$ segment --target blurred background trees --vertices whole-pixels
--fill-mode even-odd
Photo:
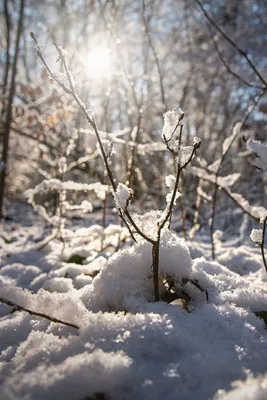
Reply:
[[[201,6],[215,23],[245,52],[263,77],[267,75],[267,64],[265,55],[267,51],[267,9],[265,0],[206,0],[200,3],[194,0],[141,0],[137,1],[119,0],[48,0],[42,1],[26,0],[16,78],[16,88],[13,104],[6,187],[6,195],[8,199],[20,198],[22,193],[45,178],[60,178],[60,159],[65,156],[71,138],[78,133],[78,138],[68,159],[68,163],[80,161],[63,178],[85,183],[96,182],[106,183],[100,157],[90,157],[96,149],[96,141],[80,111],[48,75],[37,56],[29,31],[34,32],[49,63],[59,75],[64,72],[53,45],[53,39],[67,51],[68,66],[74,78],[76,91],[88,108],[93,110],[104,137],[111,138],[117,151],[116,162],[112,166],[116,177],[122,182],[128,182],[135,192],[135,198],[142,207],[159,208],[165,201],[165,176],[174,171],[174,160],[165,150],[161,137],[164,113],[173,108],[182,108],[186,114],[183,137],[184,145],[189,144],[196,135],[202,139],[199,159],[194,162],[206,168],[220,157],[224,140],[231,135],[234,122],[243,119],[258,97],[262,95],[258,107],[250,116],[228,154],[222,168],[221,175],[239,171],[241,175],[236,186],[239,192],[254,204],[264,204],[266,174],[251,167],[252,156],[247,152],[244,140],[250,137],[266,142],[266,116],[267,110],[266,87],[245,59],[204,16]],[[8,100],[10,93],[20,6],[20,1],[4,0],[1,5],[1,71],[1,116],[0,139],[3,147]],[[198,223],[208,223],[209,201],[208,194],[212,185],[186,171],[181,182],[183,194],[177,209],[183,216],[176,229],[192,227],[195,209],[204,203]],[[230,218],[225,211],[229,209],[230,200],[223,194],[218,207],[225,213],[220,225],[228,227]],[[197,195],[195,187],[200,183],[199,190]]]

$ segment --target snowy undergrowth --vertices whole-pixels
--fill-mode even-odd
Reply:
[[[111,257],[105,267],[101,269],[100,273],[94,280],[92,285],[84,295],[83,298],[89,309],[106,311],[109,310],[133,310],[141,304],[148,302],[152,302],[154,297],[153,290],[151,262],[151,244],[142,240],[140,243],[128,249],[123,250]],[[184,241],[169,231],[164,231],[161,242],[160,253],[160,266],[159,273],[162,279],[161,293],[164,290],[163,281],[166,276],[172,276],[179,285],[182,278],[188,278],[191,272],[192,263],[189,251]]]
[[[141,242],[108,258],[106,254],[84,260],[85,264],[71,264],[61,259],[54,243],[49,246],[51,266],[53,257],[58,260],[53,266],[44,273],[41,260],[36,257],[38,265],[18,263],[18,254],[9,257],[6,264],[0,271],[0,296],[25,307],[79,325],[79,330],[22,312],[10,313],[12,307],[1,305],[0,335],[1,354],[0,359],[0,398],[4,400],[25,399],[84,399],[101,392],[106,399],[200,399],[244,399],[242,386],[231,391],[232,382],[239,380],[245,381],[248,392],[261,394],[256,399],[265,398],[267,391],[261,382],[267,382],[265,378],[251,379],[267,371],[267,362],[263,355],[267,349],[267,338],[263,321],[256,316],[254,312],[267,310],[267,286],[260,273],[260,260],[248,254],[254,254],[245,246],[241,250],[222,247],[220,256],[225,265],[208,261],[202,256],[206,248],[196,243],[189,248],[196,258],[192,259],[186,243],[173,233],[166,231],[162,235],[160,259],[161,292],[166,275],[172,275],[176,285],[192,297],[188,313],[177,304],[153,303],[153,293],[150,244]],[[197,280],[202,287],[208,290],[209,298],[207,302],[205,294],[189,282],[183,283],[182,278]],[[80,249],[88,244],[81,239],[77,244]],[[238,271],[237,265],[243,264],[248,269],[242,268]],[[91,272],[101,270],[97,275]],[[259,270],[255,266],[259,260]],[[42,257],[49,257],[43,252]]]

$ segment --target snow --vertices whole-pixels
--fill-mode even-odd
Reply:
[[[179,108],[177,109],[173,109],[172,111],[168,111],[168,112],[164,114],[164,124],[162,133],[163,139],[164,137],[168,140],[171,139],[174,133],[175,133],[175,129],[177,126],[177,125],[182,118],[184,114],[184,112]]]
[[[251,237],[250,235],[252,241],[257,244],[261,244],[263,239],[263,230],[261,229],[253,229],[251,233]]]
[[[216,181],[216,175],[213,173],[217,171],[217,169],[219,164],[216,160],[216,162],[209,166],[208,168],[213,172],[212,174],[201,168],[197,167],[191,167],[189,168],[191,172],[202,179],[206,180],[213,183]],[[233,173],[226,176],[219,176],[217,179],[218,185],[226,189],[227,189],[234,185],[239,178],[240,177],[240,173]]]
[[[33,248],[44,227],[34,214],[29,224],[5,222],[5,238],[9,238],[1,250],[0,297],[27,308],[78,326],[78,329],[18,310],[4,304],[0,304],[0,400],[72,399],[101,398],[131,400],[141,399],[225,400],[266,399],[267,339],[264,321],[254,313],[267,311],[267,281],[259,250],[248,240],[238,247],[233,247],[230,240],[217,244],[218,261],[208,261],[209,249],[204,241],[187,242],[168,230],[163,230],[160,245],[160,293],[166,291],[166,278],[173,278],[175,289],[192,297],[185,308],[182,299],[154,303],[151,263],[151,244],[141,240],[134,244],[126,241],[121,251],[115,252],[118,235],[126,235],[127,230],[121,230],[118,225],[111,224],[105,229],[97,225],[90,214],[91,225],[70,230],[68,246],[64,251],[57,238],[40,252]],[[140,215],[136,214],[135,219],[151,236],[160,216],[158,212]],[[67,262],[67,258],[78,250],[88,256],[79,264]],[[98,248],[104,233],[108,251]],[[192,282],[197,282],[200,288],[196,287]]]
[[[87,307],[92,310],[100,311],[106,311],[109,309],[118,311],[126,309],[130,311],[133,303],[133,307],[143,301],[153,301],[153,295],[151,260],[152,244],[142,241],[129,249],[125,249],[111,257],[108,262],[101,270],[94,280],[86,302]],[[160,254],[160,267],[159,272],[162,278],[161,290],[164,291],[163,281],[164,277],[171,276],[175,281],[179,282],[183,278],[189,277],[191,269],[191,258],[187,247],[183,239],[179,239],[176,235],[172,234],[168,231],[164,231],[162,235]]]
[[[100,191],[98,190],[108,191],[109,187],[107,185],[103,185],[99,182],[94,183],[90,184],[84,184],[71,181],[66,181],[62,182],[61,180],[52,178],[54,179],[44,180],[33,189],[29,189],[26,193],[26,198],[27,196],[31,202],[35,194],[49,190],[61,191],[65,190],[74,191]]]
[[[249,377],[245,382],[239,381],[233,382],[234,389],[228,392],[222,391],[218,395],[215,400],[252,400],[250,399],[257,400],[265,400],[267,395],[267,375],[265,374],[264,376],[260,376],[256,378]]]
[[[166,196],[166,201],[168,205],[170,203],[172,198],[173,192],[175,188],[176,177],[173,175],[167,175],[165,179],[166,185],[170,190],[170,191]],[[174,200],[174,206],[176,203],[176,201],[181,195],[177,189],[176,194]]]
[[[112,142],[109,140],[102,137],[101,140],[102,146],[105,154],[107,158],[111,157],[112,155],[116,154],[116,151],[114,147]],[[101,149],[99,145],[99,143],[97,146],[100,156],[103,156]]]
[[[124,184],[120,183],[119,183],[116,190],[115,197],[115,201],[118,208],[124,210],[126,209],[129,202],[133,195],[133,190]]]
[[[255,166],[260,169],[267,170],[267,145],[264,144],[257,141],[255,141],[251,139],[250,138],[247,142],[247,148],[251,150],[256,156],[254,163]]]
[[[233,130],[232,135],[224,140],[222,148],[222,156],[225,156],[226,152],[227,153],[231,146],[233,142],[238,136],[242,127],[242,123],[241,122],[237,122],[234,127]]]
[[[189,160],[192,155],[193,151],[193,146],[181,146],[179,150],[178,151],[178,158],[180,166],[181,167],[183,167]]]

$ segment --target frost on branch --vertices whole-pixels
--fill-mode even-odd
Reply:
[[[32,204],[35,210],[42,219],[46,221],[50,224],[55,227],[59,225],[60,221],[60,219],[59,217],[54,215],[55,216],[50,217],[47,213],[45,208],[43,206],[39,205]]]
[[[164,123],[162,135],[166,140],[170,140],[175,132],[176,129],[179,123],[183,119],[184,115],[184,113],[180,108],[176,109],[175,108],[171,111],[168,111],[168,112],[164,114]]]
[[[171,201],[174,189],[175,189],[175,185],[176,179],[174,175],[167,175],[165,179],[166,185],[170,190],[166,197],[167,204],[169,204]],[[174,201],[174,206],[176,203],[176,201],[181,195],[177,189]]]
[[[129,203],[129,202],[133,196],[133,190],[125,185],[126,184],[119,183],[115,194],[115,200],[117,208],[120,209],[125,210],[127,207]]]
[[[58,165],[59,173],[65,173],[67,169],[67,161],[66,157],[62,156],[64,157],[60,157],[58,161]]]
[[[186,164],[187,164],[191,156],[193,159],[192,155],[193,151],[193,146],[181,146],[179,150],[178,151],[178,158],[180,166],[181,167],[182,167]]]
[[[72,86],[74,86],[75,82],[75,81],[71,73],[69,71],[69,77],[68,76],[64,71],[64,73],[60,72],[58,73],[53,73],[51,77],[51,79],[58,83],[61,86],[65,87],[69,90],[71,89],[69,81],[69,79],[70,78]]]
[[[261,215],[260,218],[260,223],[264,223],[266,218],[267,218],[267,210],[264,210]]]
[[[219,177],[217,181],[218,186],[220,186],[225,192],[242,210],[253,218],[257,220],[261,219],[265,215],[266,211],[264,207],[251,205],[241,194],[232,192],[230,188],[236,181],[240,175],[239,173],[235,173],[224,177]],[[205,170],[201,168],[195,167],[191,167],[190,170],[194,175],[202,179],[211,183],[216,183],[216,177],[214,174],[210,174]]]
[[[216,174],[218,171],[221,163],[221,159],[219,159],[215,161],[207,167],[208,170]]]
[[[223,144],[222,153],[224,155],[227,153],[230,148],[232,144],[232,143],[239,134],[243,123],[239,122],[237,123],[236,123],[233,129],[232,135],[224,140]]]
[[[116,152],[114,148],[113,144],[110,140],[102,138],[101,137],[101,141],[104,152],[107,158],[111,157],[112,155],[116,154]],[[100,148],[99,144],[97,144],[98,150],[99,150],[99,154],[103,157],[103,155]]]
[[[234,173],[223,177],[218,177],[217,182],[218,186],[222,187],[225,189],[230,187],[234,185],[239,178],[240,177],[240,173]],[[207,171],[201,168],[195,167],[191,167],[190,170],[192,173],[200,178],[208,181],[212,183],[216,183],[216,176],[217,175],[208,173]]]
[[[257,141],[255,141],[251,139],[250,138],[247,142],[247,148],[253,152],[256,156],[256,158],[254,162],[254,165],[258,168],[263,170],[267,170],[267,146]]]
[[[86,213],[90,213],[94,210],[93,209],[92,203],[84,199],[80,205],[74,205],[67,203],[69,202],[64,202],[62,206],[63,207],[65,211],[72,211],[81,210],[84,214]]]
[[[261,245],[263,238],[263,230],[261,229],[253,229],[250,236],[251,240],[255,243]]]
[[[196,145],[200,146],[201,142],[201,139],[199,137],[195,136],[193,140],[193,145],[195,146]]]
[[[60,191],[66,190],[71,191],[85,191],[83,192],[95,191],[98,196],[98,191],[103,191],[107,192],[109,189],[109,185],[104,185],[99,182],[88,184],[79,183],[72,181],[65,181],[63,182],[58,179],[53,178],[48,180],[44,180],[33,189],[30,189],[25,193],[31,203],[33,196],[39,193],[51,190]]]

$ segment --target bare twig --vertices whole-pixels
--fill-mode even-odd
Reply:
[[[267,214],[263,222],[262,240],[261,245],[260,243],[262,257],[264,266],[267,273],[267,263],[264,250],[264,246],[266,230],[267,216]]]
[[[63,324],[63,325],[71,327],[77,329],[79,329],[79,326],[76,326],[78,325],[63,321],[57,318],[49,316],[49,315],[31,310],[25,307],[19,305],[11,301],[7,300],[3,298],[0,298],[0,302],[12,307],[14,307],[16,310],[21,311],[27,312],[28,314],[43,318],[55,323]]]
[[[241,56],[245,58],[246,61],[259,79],[263,84],[265,89],[267,88],[267,81],[258,70],[257,68],[247,53],[222,30],[219,26],[207,12],[203,6],[200,0],[195,0],[201,9],[205,17],[215,29],[219,32],[221,36],[237,50]]]
[[[159,58],[157,54],[156,49],[152,40],[152,38],[148,21],[145,15],[146,9],[146,5],[145,0],[142,0],[142,18],[146,35],[148,40],[149,45],[152,51],[157,68],[159,79],[160,87],[161,99],[163,107],[165,113],[167,110],[167,105],[165,95],[163,80],[163,76],[160,63]]]
[[[181,166],[179,162],[178,167],[178,171],[176,176],[176,180],[171,200],[165,211],[165,216],[163,220],[160,224],[160,229],[162,229],[171,215],[173,208],[174,203],[175,201],[176,193],[178,189],[179,182],[182,171],[187,167],[194,157],[198,148],[200,147],[201,142],[198,142],[194,144],[191,155],[185,164]]]
[[[228,72],[242,83],[249,87],[254,88],[261,89],[262,91],[263,87],[256,84],[251,83],[234,71],[226,61],[221,51],[220,50],[217,42],[213,35],[212,31],[209,25],[208,24],[208,28],[216,51],[222,63]]]

